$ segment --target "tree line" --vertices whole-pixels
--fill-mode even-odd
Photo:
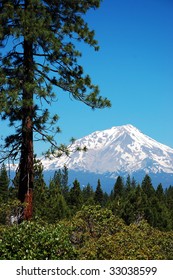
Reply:
[[[140,223],[140,221],[145,220],[153,227],[166,231],[173,229],[173,186],[163,189],[162,184],[159,184],[156,189],[153,187],[151,179],[149,175],[145,175],[141,184],[137,183],[134,178],[131,178],[129,174],[125,180],[120,176],[118,176],[112,189],[110,194],[103,191],[100,179],[98,179],[97,186],[91,186],[89,183],[85,186],[81,188],[79,181],[75,179],[71,187],[68,183],[68,169],[65,165],[63,169],[56,171],[47,186],[44,180],[43,167],[40,161],[35,159],[34,168],[34,176],[33,205],[33,220],[38,219],[52,224],[63,219],[69,219],[75,215],[84,205],[89,206],[98,205],[102,208],[110,209],[114,215],[120,218],[122,218],[127,225],[134,223]],[[5,164],[2,164],[0,171],[0,224],[8,224],[11,216],[15,217],[22,208],[21,202],[16,199],[19,185],[19,172],[17,172],[11,186]]]

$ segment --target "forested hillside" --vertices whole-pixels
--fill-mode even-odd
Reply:
[[[145,176],[141,185],[135,183],[135,179],[128,176],[125,182],[120,176],[116,180],[110,195],[103,192],[100,179],[96,187],[89,184],[82,189],[77,179],[73,182],[73,186],[68,187],[68,170],[65,166],[63,170],[56,171],[48,186],[45,183],[43,177],[43,169],[41,163],[37,161],[35,163],[35,183],[33,197],[33,218],[29,221],[22,221],[22,212],[26,205],[16,200],[16,195],[18,187],[18,180],[19,174],[16,174],[12,187],[4,164],[1,168],[0,175],[0,243],[0,259],[173,259],[173,186],[168,186],[167,190],[163,190],[161,183],[156,189],[153,188],[151,180],[148,175]]]

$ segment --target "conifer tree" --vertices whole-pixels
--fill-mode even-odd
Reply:
[[[103,205],[103,201],[104,197],[103,191],[101,187],[100,179],[98,179],[98,181],[94,197],[95,202],[98,204]]]
[[[1,168],[0,169],[0,200],[4,202],[7,202],[8,196],[9,180],[7,172],[5,165],[6,164],[2,164]]]
[[[34,182],[33,156],[34,152],[33,142],[35,137],[51,143],[50,153],[54,153],[56,149],[56,155],[60,155],[64,152],[69,152],[65,146],[56,144],[54,136],[60,129],[55,126],[58,119],[57,115],[50,117],[50,113],[47,107],[51,105],[52,101],[56,99],[56,95],[52,90],[68,92],[74,99],[81,101],[92,108],[99,108],[110,107],[110,101],[100,96],[98,86],[93,84],[89,75],[85,75],[83,68],[78,62],[81,52],[76,49],[75,42],[83,42],[91,46],[97,51],[99,47],[95,37],[94,31],[89,29],[88,24],[85,22],[84,17],[88,10],[98,8],[102,0],[74,1],[67,0],[63,1],[21,0],[0,0],[0,46],[4,49],[0,56],[0,91],[1,95],[0,104],[0,114],[2,120],[9,119],[9,125],[15,129],[14,133],[6,137],[3,158],[4,159],[10,156],[14,160],[20,157],[20,172],[18,197],[23,202],[28,191],[32,193]]]
[[[114,198],[121,197],[123,195],[124,189],[124,185],[123,180],[121,176],[118,176],[116,182],[114,186],[113,193]]]
[[[124,187],[123,178],[120,176],[118,176],[116,181],[112,192],[111,193],[111,200],[110,207],[114,214],[119,216],[120,218],[122,215],[124,205],[124,201],[123,196],[124,198],[124,192],[125,188]]]
[[[124,199],[125,201],[123,208],[122,218],[124,219],[127,224],[129,224],[133,222],[138,223],[144,218],[144,206],[146,203],[146,196],[143,192],[139,184],[138,184],[136,188],[132,188],[126,195]]]
[[[127,194],[128,193],[130,192],[132,187],[131,186],[131,180],[130,175],[128,175],[126,181],[126,186],[125,184],[126,190],[125,188]]]
[[[60,182],[61,184],[61,174],[60,170],[58,171],[56,171],[53,178],[51,179],[48,190],[47,191],[47,198],[46,202],[47,202],[46,206],[47,212],[47,219],[49,223],[55,223],[55,222],[68,216],[69,214],[69,210],[66,202],[62,194],[61,189]]]
[[[2,165],[0,169],[0,224],[6,224],[6,218],[7,214],[5,209],[4,208],[8,200],[9,196],[9,180],[5,164],[2,164]]]
[[[71,208],[73,213],[80,209],[82,205],[82,192],[80,188],[80,184],[77,179],[75,179],[69,193],[69,204]]]
[[[156,191],[156,195],[159,200],[159,201],[164,202],[165,201],[165,197],[163,188],[161,183],[160,183],[157,188]]]
[[[48,193],[48,189],[45,183],[44,179],[43,170],[43,166],[40,160],[39,160],[35,158],[34,161],[34,188],[33,195],[34,193],[33,200],[33,213],[34,217],[40,218],[44,220],[46,219],[48,210],[47,207],[48,201],[47,203]]]
[[[171,218],[171,225],[173,230],[173,186],[169,186],[168,190],[167,188],[165,194],[166,201],[166,205],[169,211]]]
[[[65,165],[64,167],[61,171],[61,188],[62,194],[66,201],[67,203],[69,194],[68,177],[68,169]]]
[[[54,172],[54,175],[50,183],[50,189],[52,185],[56,187],[60,193],[61,191],[61,186],[62,176],[60,168],[59,170]]]
[[[131,186],[134,190],[136,188],[137,184],[135,178],[133,177],[131,181]]]
[[[87,186],[82,189],[82,195],[84,204],[89,205],[93,205],[94,203],[94,193],[93,189],[89,183],[88,182]]]
[[[146,174],[142,182],[142,186],[141,184],[142,189],[147,196],[147,197],[151,199],[152,196],[155,195],[155,190],[154,190],[150,176],[147,174]]]

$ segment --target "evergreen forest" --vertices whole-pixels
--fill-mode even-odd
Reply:
[[[2,165],[0,171],[0,259],[7,259],[11,260],[18,259],[76,259],[87,260],[96,259],[100,260],[109,259],[142,259],[146,260],[151,259],[173,259],[173,185],[164,190],[161,184],[155,189],[149,176],[145,175],[141,184],[137,184],[134,178],[127,176],[125,181],[120,175],[115,181],[110,194],[103,192],[100,179],[95,187],[89,184],[82,188],[78,180],[74,180],[73,185],[69,187],[68,180],[68,170],[66,166],[61,170],[55,172],[48,185],[44,182],[43,167],[39,160],[35,160],[34,169],[34,181],[32,219],[28,221],[22,219],[23,210],[26,206],[26,202],[22,204],[17,198],[19,176],[18,172],[11,183],[9,177],[5,164]]]

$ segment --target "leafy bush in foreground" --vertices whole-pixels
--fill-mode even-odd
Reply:
[[[19,225],[1,229],[0,248],[0,259],[63,259],[70,259],[75,257],[75,251],[69,239],[68,233],[64,225],[59,224],[55,225],[43,225],[36,222],[24,222],[20,225]]]
[[[3,225],[0,229],[0,259],[59,259],[63,260],[68,259],[83,259],[87,260],[92,259],[148,259],[173,259],[173,232],[162,232],[150,226],[147,222],[143,221],[136,224],[126,225],[123,220],[113,215],[111,211],[100,206],[86,206],[74,216],[72,220],[65,220],[53,225],[35,221],[27,222],[23,222],[22,224],[9,227]]]

